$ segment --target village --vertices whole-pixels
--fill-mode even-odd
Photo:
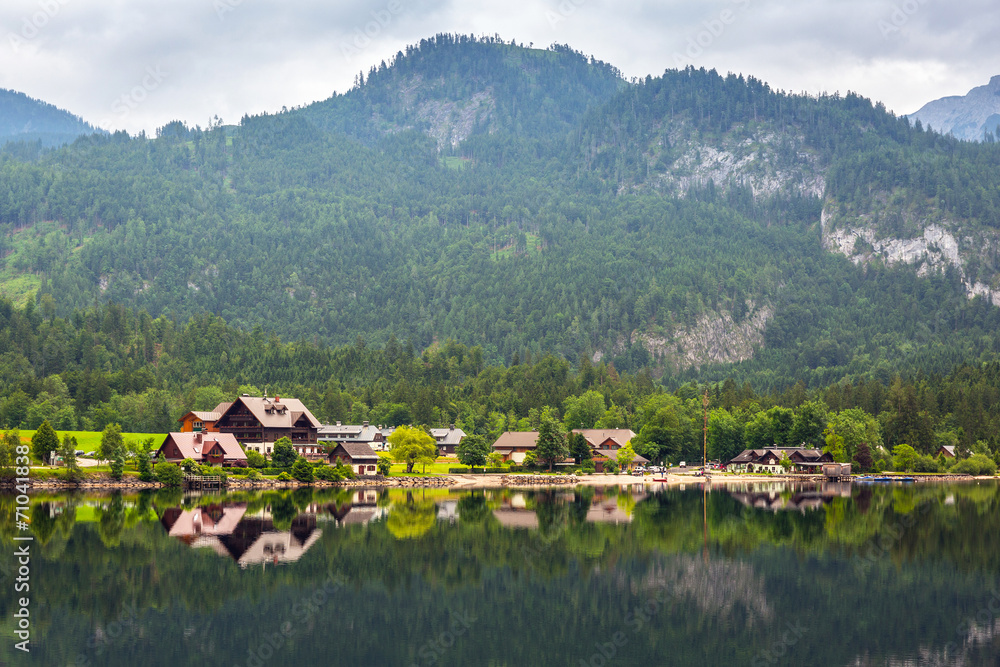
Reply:
[[[221,403],[212,411],[189,411],[180,418],[180,430],[168,434],[153,456],[169,463],[180,463],[187,460],[200,464],[225,468],[246,468],[249,451],[267,460],[273,456],[276,443],[285,437],[298,457],[310,463],[349,466],[356,477],[377,479],[379,458],[389,458],[392,449],[390,439],[397,428],[363,422],[359,424],[322,424],[299,399],[286,397],[251,396],[244,394],[233,401]],[[849,463],[832,475],[828,466],[835,463],[831,453],[808,447],[775,447],[760,449],[748,449],[726,462],[715,461],[703,468],[692,464],[690,474],[729,473],[764,475],[796,474],[844,477],[851,475]],[[593,473],[618,472],[667,472],[667,467],[652,466],[648,459],[633,452],[631,458],[620,456],[636,435],[631,429],[595,429],[572,429],[586,442]],[[522,468],[535,462],[539,439],[539,431],[506,431],[492,444],[490,457],[498,473],[503,466]],[[452,460],[458,453],[466,433],[452,424],[445,428],[427,429],[435,444],[437,457]],[[572,472],[580,457],[569,456],[555,463],[555,471],[564,468]],[[688,472],[686,462],[678,462],[681,470]],[[953,452],[945,451],[942,456],[954,456]]]

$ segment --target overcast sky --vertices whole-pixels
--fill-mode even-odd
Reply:
[[[66,109],[105,129],[154,130],[175,118],[204,127],[215,114],[232,124],[243,115],[303,105],[349,89],[356,75],[408,45],[437,33],[494,34],[538,47],[561,43],[615,65],[628,77],[642,77],[685,64],[755,75],[775,88],[792,92],[855,91],[879,101],[898,114],[911,113],[931,99],[964,93],[1000,73],[1000,12],[994,0],[702,0],[616,3],[609,0],[513,0],[505,3],[461,0],[1,0],[0,21],[4,35],[0,50],[0,87],[14,89]]]

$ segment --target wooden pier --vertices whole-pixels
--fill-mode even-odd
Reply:
[[[226,485],[222,477],[217,475],[213,476],[184,475],[184,488],[201,490],[212,489],[223,489]]]

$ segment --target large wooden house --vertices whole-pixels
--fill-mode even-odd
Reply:
[[[822,465],[833,461],[832,455],[816,449],[801,447],[769,447],[771,448],[745,450],[726,463],[726,470],[733,472],[740,472],[761,473],[765,472],[776,473],[785,472],[780,461],[787,456],[792,465],[790,471],[798,472],[820,473]]]
[[[275,397],[252,397],[245,395],[228,404],[221,404],[215,410],[221,414],[213,426],[218,432],[231,434],[246,447],[267,455],[272,453],[274,442],[283,437],[288,437],[299,454],[309,458],[316,458],[324,454],[323,447],[318,441],[319,422],[299,399]]]

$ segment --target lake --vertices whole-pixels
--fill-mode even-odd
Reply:
[[[631,665],[997,665],[1000,646],[1000,485],[974,482],[953,485],[761,484],[721,489],[648,487],[642,494],[615,487],[546,490],[336,489],[193,495],[168,490],[132,495],[31,495],[31,541],[15,541],[15,497],[0,496],[2,664],[131,666],[400,665],[574,666]],[[17,547],[30,544],[30,656],[15,649]]]

